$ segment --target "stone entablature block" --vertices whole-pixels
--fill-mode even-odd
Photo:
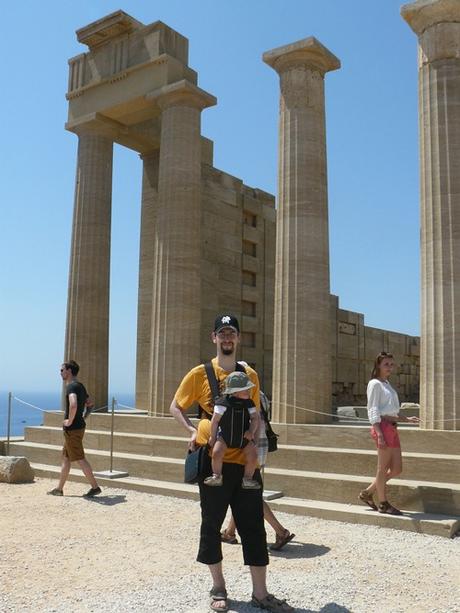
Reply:
[[[86,45],[92,50],[109,42],[113,39],[132,32],[143,27],[143,24],[126,13],[122,10],[118,10],[92,23],[77,30],[77,40]]]
[[[188,43],[187,39],[160,21],[146,26],[135,20],[136,26],[127,31],[120,27],[116,36],[104,35],[103,42],[93,46],[90,41],[105,31],[96,31],[88,37],[78,35],[82,30],[77,31],[78,41],[89,45],[90,51],[74,57],[69,60],[70,73],[69,78],[69,93],[86,86],[95,85],[124,71],[148,64],[165,55],[172,57],[187,66],[188,61]],[[85,29],[89,28],[100,22],[96,22]],[[124,14],[126,18],[133,19]]]

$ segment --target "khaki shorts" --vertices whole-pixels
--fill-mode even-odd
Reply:
[[[66,431],[64,429],[64,438],[63,455],[67,457],[71,462],[81,460],[85,458],[83,446],[83,437],[85,432],[85,428],[81,428],[83,429],[78,429]]]

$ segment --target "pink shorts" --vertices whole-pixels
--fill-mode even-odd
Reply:
[[[379,425],[383,435],[387,447],[392,448],[401,448],[399,436],[397,428],[397,424],[388,421],[382,420]],[[378,444],[377,433],[373,425],[371,428],[371,435],[375,442],[378,449]]]

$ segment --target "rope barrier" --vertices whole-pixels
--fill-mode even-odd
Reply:
[[[18,397],[14,396],[12,398],[22,404],[30,407],[34,409],[38,410],[42,412],[47,412],[50,410],[48,409],[43,409],[24,400]],[[91,409],[90,413],[92,413],[100,411],[108,408],[108,404],[103,406],[96,409]]]
[[[335,413],[329,413],[322,411],[318,411],[301,407],[295,405],[287,404],[286,403],[280,406],[293,408],[297,410],[318,414],[325,415],[329,417],[333,416],[336,417],[340,417],[340,419],[349,419],[369,422],[367,418],[361,418],[357,416],[353,416],[339,415]]]
[[[105,405],[96,409],[91,409],[90,408],[89,415],[95,412],[101,411],[109,408],[108,405]]]
[[[139,410],[135,407],[133,407],[126,405],[125,405],[117,401],[117,407],[120,407],[132,410]]]
[[[324,415],[329,417],[333,416],[345,420],[361,421],[369,424],[369,419],[356,416],[340,415],[336,413],[329,413],[289,404],[285,404],[281,406],[292,408],[296,410],[308,412],[316,414]],[[41,408],[18,397],[12,396],[13,400],[42,412],[47,412],[47,410]],[[117,408],[120,407],[131,410],[139,410],[135,407],[134,407],[120,403],[116,401]],[[456,417],[451,419],[435,420],[429,423],[444,423],[457,421]],[[108,408],[108,404],[95,409],[91,409],[90,414],[101,411]]]
[[[46,410],[34,405],[19,398],[15,396],[13,396],[13,400],[15,400],[21,403],[22,404],[30,407],[40,411],[42,412],[46,412]]]
[[[362,418],[357,416],[353,417],[351,416],[339,415],[335,412],[334,414],[321,411],[317,411],[303,407],[298,406],[285,403],[281,406],[293,408],[297,410],[315,413],[324,415],[329,416],[340,417],[340,419],[351,419],[357,421],[363,421],[369,423],[368,418]],[[437,420],[433,420],[432,424],[433,423],[444,423],[452,421],[457,421],[457,418],[449,418],[451,419]]]

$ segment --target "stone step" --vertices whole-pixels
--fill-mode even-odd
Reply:
[[[286,425],[273,423],[273,428],[280,436],[279,443],[283,444],[375,450],[375,445],[369,434],[369,425],[353,426],[338,424],[325,425],[315,424]],[[403,450],[407,452],[432,453],[458,455],[460,451],[460,431],[421,430],[417,427],[410,427],[400,428],[400,436]],[[155,434],[184,437],[184,431],[176,421],[169,417],[150,417],[143,415],[137,415],[115,414],[114,423],[114,431],[130,433]],[[95,414],[90,416],[87,428],[95,430],[110,430],[111,424],[111,414]],[[44,417],[44,425],[62,427],[63,412],[45,412]]]
[[[114,451],[119,452],[145,455],[184,458],[187,450],[187,438],[178,436],[151,435],[131,433],[114,433],[113,444]],[[30,442],[53,445],[62,445],[62,428],[47,426],[32,426],[25,429],[25,441]],[[93,430],[86,428],[84,444],[86,450],[94,449],[105,450],[110,450],[110,433],[106,430]]]
[[[376,471],[376,450],[368,450],[322,447],[280,445],[278,451],[270,456],[270,467],[292,469],[304,467],[313,472],[340,473],[367,476]],[[460,483],[460,454],[456,455],[417,453],[408,452],[403,454],[404,478],[409,479]],[[148,435],[137,435],[133,433],[114,433],[114,450],[118,452],[180,458],[185,456],[187,445],[187,438],[178,436]],[[62,427],[26,427],[26,441],[55,445],[62,445]],[[110,432],[103,430],[93,430],[88,427],[85,436],[85,449],[110,450]]]
[[[270,505],[275,512],[280,511],[295,514],[349,523],[373,525],[377,526],[451,538],[460,530],[460,517],[444,515],[410,512],[401,517],[384,515],[357,505],[335,503],[313,500],[304,500],[285,497],[270,501]],[[195,500],[199,499],[198,490],[196,486],[171,482],[130,477],[113,480],[98,477],[98,481],[103,488],[120,488]],[[32,463],[36,475],[53,479],[57,479],[59,472],[59,467],[38,463]],[[74,481],[86,482],[85,478],[79,470],[72,468],[69,478]]]
[[[133,414],[115,413],[114,418],[114,431],[117,432],[154,435],[155,434],[170,436],[184,436],[184,429],[171,417],[150,417],[145,415]],[[112,418],[110,413],[93,413],[87,420],[87,429],[100,430],[110,431]],[[63,416],[63,412],[46,412],[44,415],[44,425],[49,426],[62,427]],[[193,422],[198,423],[196,419],[192,419]]]
[[[371,475],[367,476],[293,470],[289,470],[267,467],[265,471],[265,485],[267,489],[283,491],[287,496],[332,502],[347,503],[355,502],[360,491],[369,485],[373,478]],[[398,508],[421,512],[460,515],[460,485],[453,483],[444,483],[402,479],[392,479],[388,487],[388,496],[391,502]]]
[[[356,501],[359,491],[368,485],[373,476],[351,475],[266,467],[265,472],[265,484],[267,489],[283,492],[290,497],[347,504]],[[421,512],[460,515],[460,484],[401,479],[394,479],[389,486],[389,498],[394,505],[403,509]],[[132,476],[137,477],[179,482],[183,481],[184,458],[172,458],[116,452],[113,457],[113,470],[125,470]],[[61,446],[26,442],[11,444],[11,455],[25,455],[32,462],[44,463],[50,465],[60,465]],[[109,454],[105,451],[89,449],[86,454],[95,471],[109,470]]]

